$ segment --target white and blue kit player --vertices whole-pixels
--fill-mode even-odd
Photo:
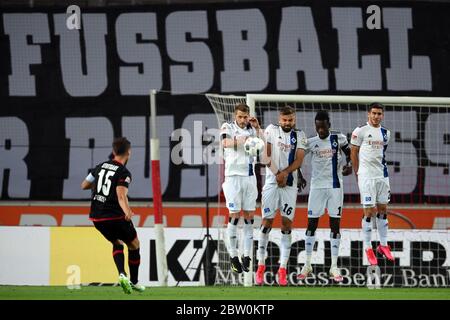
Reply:
[[[262,285],[264,281],[265,263],[268,238],[275,215],[279,211],[282,217],[280,256],[280,266],[278,270],[278,284],[285,287],[288,283],[287,278],[287,264],[289,259],[291,243],[291,226],[295,215],[297,195],[297,169],[301,166],[304,156],[307,141],[305,132],[295,129],[295,110],[288,106],[280,109],[279,118],[279,125],[270,125],[266,128],[264,136],[266,141],[266,154],[268,163],[266,169],[265,184],[262,191],[262,205],[261,210],[263,219],[259,235],[257,256],[258,262],[258,267],[255,279],[256,285]]]
[[[308,201],[308,224],[306,232],[305,246],[306,252],[306,262],[297,278],[301,280],[305,279],[313,270],[311,264],[311,259],[315,241],[315,232],[318,226],[319,218],[327,211],[330,218],[330,236],[332,261],[329,274],[331,278],[338,282],[343,280],[337,265],[341,234],[340,233],[340,219],[342,215],[344,191],[343,190],[343,176],[351,174],[352,170],[350,162],[350,148],[346,136],[339,132],[330,130],[331,125],[328,112],[324,111],[320,111],[316,114],[315,121],[315,126],[317,135],[308,139],[307,149],[306,154],[311,154],[311,161],[312,169],[310,187],[310,191]],[[346,165],[343,167],[343,154],[346,158]]]
[[[390,200],[390,189],[388,169],[385,156],[390,137],[390,131],[380,124],[384,116],[384,106],[379,103],[374,103],[369,106],[368,113],[368,123],[353,130],[351,141],[352,146],[351,155],[354,170],[357,177],[361,200],[363,206],[364,216],[362,220],[362,228],[364,239],[364,247],[368,261],[372,265],[377,265],[377,259],[373,250],[371,242],[372,224],[372,218],[376,216],[377,228],[380,240],[380,244],[377,248],[378,252],[383,255],[389,260],[393,261],[394,259],[387,243],[388,224],[387,213],[387,205]]]
[[[223,155],[225,163],[225,179],[222,185],[227,207],[229,212],[229,220],[227,228],[228,244],[228,249],[231,261],[231,269],[235,272],[240,273],[244,271],[248,273],[251,259],[250,254],[253,243],[253,233],[254,213],[256,206],[256,201],[258,194],[256,177],[254,171],[255,163],[255,159],[246,153],[243,146],[247,138],[258,135],[260,128],[257,119],[249,116],[249,107],[243,104],[236,105],[234,114],[235,120],[230,123],[224,123],[221,127],[221,134],[223,151]],[[237,227],[239,220],[241,210],[244,215],[243,238],[243,254],[241,262],[238,256]]]

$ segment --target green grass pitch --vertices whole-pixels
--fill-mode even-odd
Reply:
[[[120,287],[105,286],[101,287],[91,286],[83,286],[79,289],[69,289],[63,286],[0,286],[0,300],[12,299],[17,300],[128,300],[236,300],[246,301],[250,299],[259,300],[378,300],[450,300],[450,288],[390,288],[374,289],[350,287],[259,287],[216,286],[210,287],[148,287],[144,293],[134,292],[130,295],[125,295]]]

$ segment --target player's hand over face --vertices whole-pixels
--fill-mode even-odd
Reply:
[[[352,167],[347,165],[346,164],[343,168],[342,174],[344,175],[342,176],[347,176],[351,174],[352,174]]]
[[[250,123],[252,127],[256,128],[260,128],[259,122],[258,122],[257,118],[253,117],[252,116],[249,120],[249,124]]]

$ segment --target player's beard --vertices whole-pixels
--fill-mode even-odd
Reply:
[[[290,132],[293,128],[293,126],[281,126],[282,130],[287,133],[288,132]]]
[[[238,123],[238,125],[241,129],[245,129],[248,125],[248,123],[247,123],[243,122],[245,123]]]

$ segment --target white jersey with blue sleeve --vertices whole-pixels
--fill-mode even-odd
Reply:
[[[346,136],[339,132],[331,131],[327,138],[321,139],[318,135],[310,138],[308,138],[307,153],[311,153],[311,161],[312,169],[310,189],[333,188],[341,188],[343,183],[342,166],[343,148],[349,145],[348,144]]]
[[[388,171],[385,154],[390,138],[390,130],[389,130],[382,126],[375,128],[368,123],[365,125],[357,128],[352,132],[351,144],[360,147],[359,154],[359,161],[358,176],[371,179],[388,177]]]

